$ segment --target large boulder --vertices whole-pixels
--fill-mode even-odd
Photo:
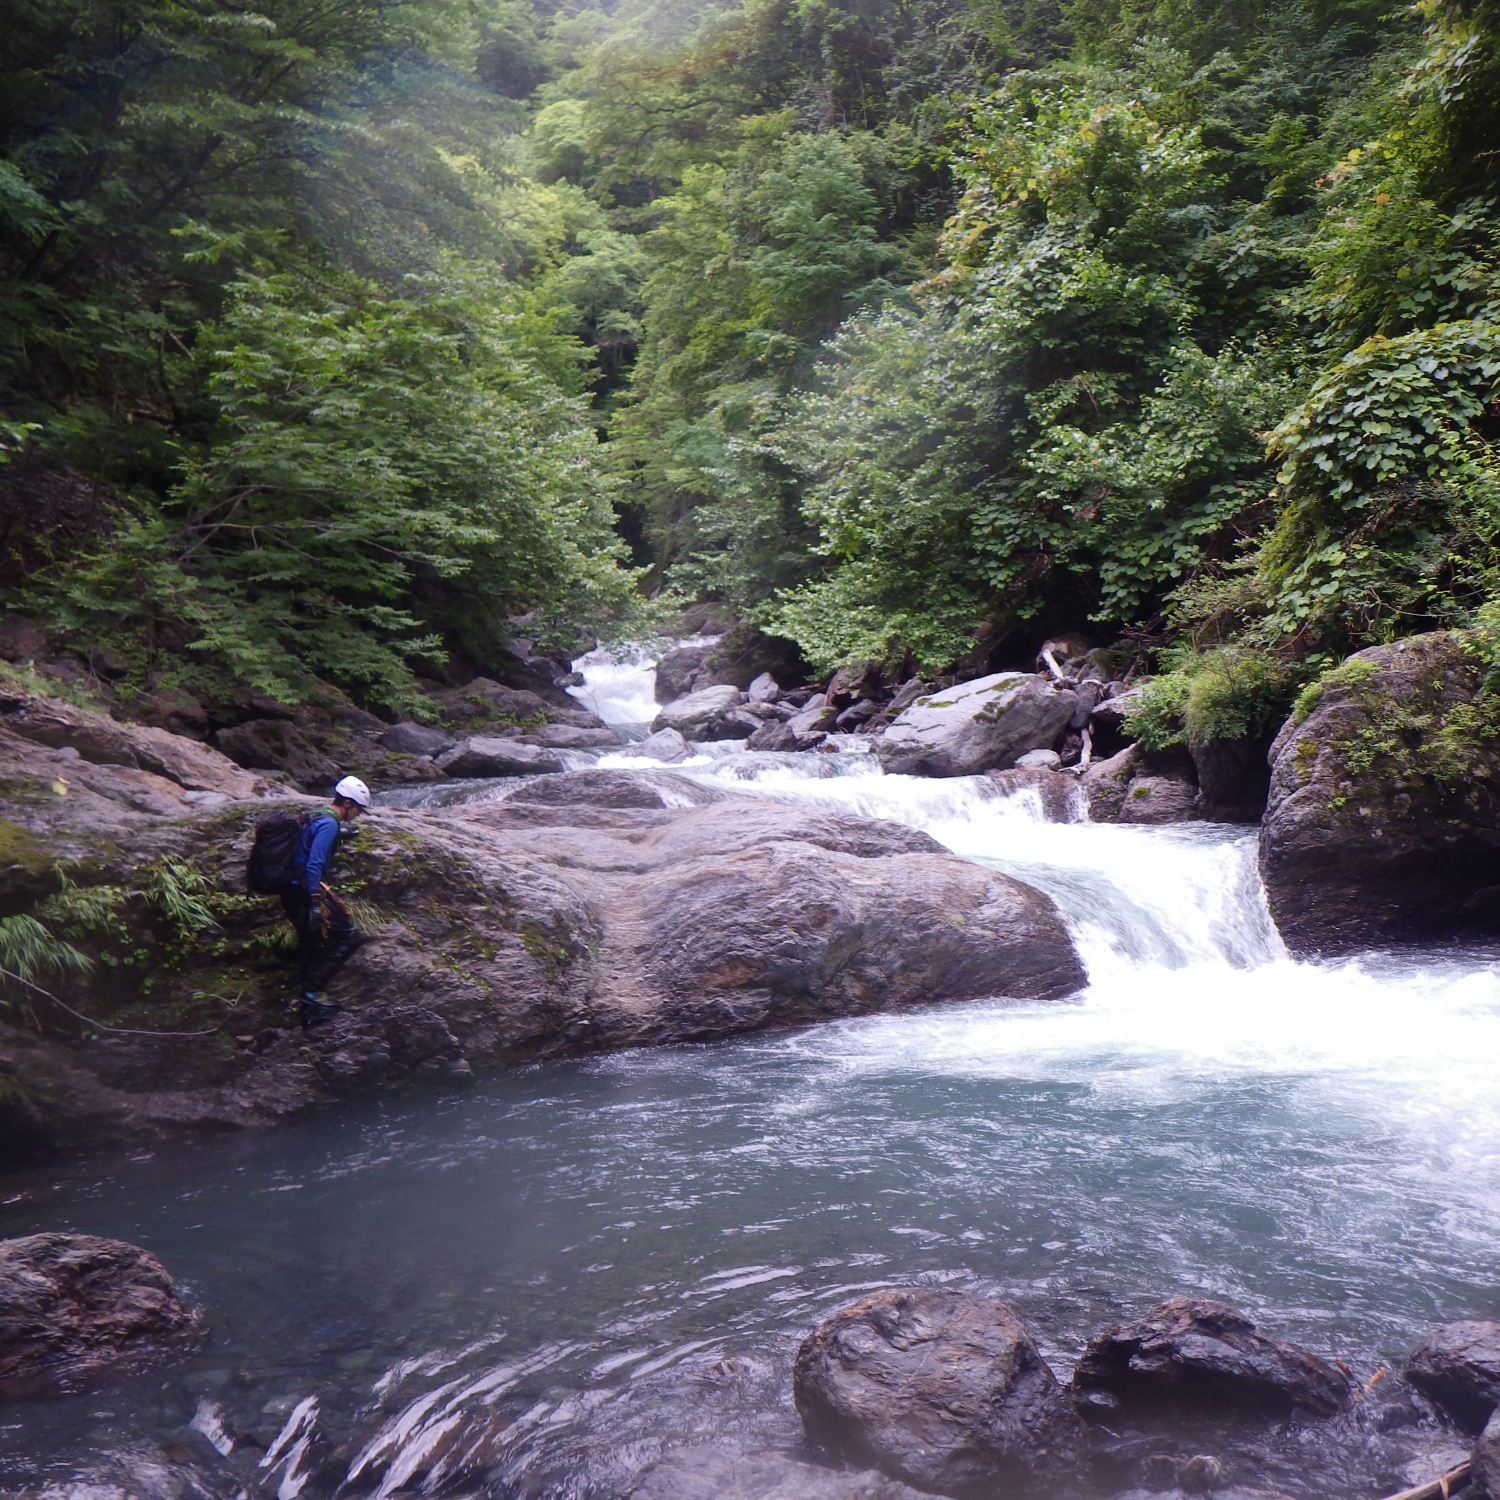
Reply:
[[[1008,769],[1027,751],[1051,747],[1068,726],[1077,705],[1076,693],[1028,674],[1002,673],[963,683],[916,700],[892,722],[876,748],[886,773],[945,777],[978,774],[993,769]]]
[[[702,740],[732,736],[715,734],[720,721],[740,704],[743,695],[737,687],[725,684],[705,688],[674,700],[663,707],[652,725],[653,731],[675,729],[689,740]]]
[[[1170,1299],[1142,1317],[1116,1327],[1091,1340],[1075,1368],[1072,1385],[1083,1411],[1100,1402],[1136,1407],[1216,1405],[1283,1412],[1296,1407],[1325,1417],[1345,1408],[1355,1393],[1348,1372],[1295,1346],[1269,1339],[1240,1311],[1219,1301]]]
[[[720,1446],[694,1448],[669,1455],[646,1469],[628,1491],[629,1500],[924,1500],[918,1492],[873,1470],[848,1471],[823,1468],[774,1453],[748,1454]]]
[[[794,1397],[809,1440],[826,1452],[860,1465],[870,1465],[919,1489],[956,1497],[1049,1494],[1074,1470],[1081,1433],[1063,1393],[1020,1317],[996,1300],[935,1288],[898,1288],[875,1293],[829,1317],[799,1348],[794,1365]]]
[[[1485,1425],[1500,1404],[1500,1323],[1472,1320],[1443,1326],[1425,1338],[1411,1356],[1405,1371],[1407,1380],[1444,1409],[1465,1429],[1476,1432]]]
[[[434,765],[447,776],[484,778],[561,773],[565,768],[565,762],[557,752],[514,739],[491,736],[471,736],[438,757]]]
[[[1439,632],[1359,652],[1323,681],[1307,716],[1290,720],[1271,747],[1272,783],[1261,834],[1260,867],[1271,912],[1285,942],[1294,952],[1333,955],[1365,947],[1500,932],[1500,757],[1491,698],[1479,697],[1486,671],[1461,634]]]
[[[91,1389],[114,1377],[142,1372],[180,1357],[199,1341],[204,1331],[201,1314],[183,1302],[163,1265],[149,1252],[124,1242],[85,1235],[48,1233],[0,1242],[0,1399],[67,1394]]]
[[[437,756],[452,748],[456,741],[452,733],[443,729],[410,721],[401,721],[384,731],[378,738],[382,747],[396,753],[417,756]]]
[[[30,910],[58,890],[57,865],[113,903],[129,929],[78,938],[98,961],[91,971],[49,974],[46,985],[75,1013],[132,1031],[105,1035],[38,1000],[39,1033],[0,1021],[0,1159],[28,1147],[148,1141],[173,1132],[263,1124],[338,1097],[423,1083],[461,1087],[479,1070],[527,1058],[696,1039],[949,1000],[1062,997],[1085,980],[1062,918],[1047,898],[1021,883],[952,856],[924,834],[890,823],[728,794],[665,770],[580,771],[501,782],[475,801],[421,811],[374,808],[340,855],[341,876],[359,893],[359,923],[369,938],[330,987],[344,1012],[310,1035],[288,1028],[283,1015],[292,962],[277,962],[278,903],[244,901],[245,862],[255,825],[270,806],[193,792],[134,767],[91,765],[69,747],[54,751],[0,730],[0,772],[8,791],[0,832],[0,915]],[[168,860],[193,867],[216,926],[184,932],[155,896]],[[299,812],[317,804],[290,796],[281,804]]]
[[[1116,822],[1156,826],[1198,819],[1198,790],[1192,783],[1178,777],[1162,775],[1138,774],[1130,779],[1120,803]]]

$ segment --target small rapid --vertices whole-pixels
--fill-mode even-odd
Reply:
[[[0,1482],[76,1470],[82,1455],[143,1443],[171,1446],[187,1428],[233,1442],[226,1469],[286,1499],[442,1494],[458,1454],[479,1454],[465,1494],[607,1499],[663,1450],[688,1441],[795,1449],[789,1366],[798,1340],[832,1309],[868,1288],[915,1281],[997,1294],[1024,1312],[1062,1376],[1091,1331],[1173,1294],[1219,1296],[1249,1310],[1269,1332],[1347,1360],[1362,1381],[1401,1358],[1435,1322],[1500,1315],[1500,982],[1491,951],[1434,949],[1311,964],[1289,958],[1270,922],[1257,876],[1254,829],[1201,824],[1146,828],[1049,822],[1031,795],[1004,796],[985,777],[938,781],[884,775],[856,737],[827,753],[755,755],[722,743],[669,770],[721,790],[892,819],[1049,892],[1069,918],[1090,977],[1086,991],[1065,1003],[973,1002],[721,1042],[520,1068],[455,1097],[358,1104],[266,1134],[182,1143],[117,1162],[18,1174],[0,1186],[0,1234],[65,1228],[121,1236],[158,1252],[210,1311],[212,1342],[186,1366],[94,1398],[35,1404],[24,1423],[0,1415]],[[1360,1472],[1289,1467],[1276,1486],[1303,1497],[1380,1493],[1411,1478],[1374,1456]],[[585,686],[618,717],[647,711],[646,656],[585,664]],[[508,796],[509,782],[445,789],[444,796]],[[599,766],[656,770],[650,761],[608,752]]]

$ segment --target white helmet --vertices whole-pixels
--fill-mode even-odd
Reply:
[[[345,776],[333,788],[334,796],[353,802],[362,808],[368,809],[371,804],[371,794],[364,781],[354,776]]]

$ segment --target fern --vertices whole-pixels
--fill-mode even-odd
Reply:
[[[175,930],[181,939],[219,925],[208,902],[215,892],[212,884],[190,863],[174,856],[165,856],[155,865],[146,888],[147,899]]]
[[[92,968],[92,960],[70,944],[57,937],[32,916],[22,914],[0,919],[0,982],[19,983],[23,986],[33,985],[42,974],[65,971],[85,972]]]

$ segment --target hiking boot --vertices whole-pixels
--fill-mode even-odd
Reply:
[[[302,996],[298,1002],[302,1029],[306,1031],[329,1021],[342,1010],[342,1006],[310,996]]]

